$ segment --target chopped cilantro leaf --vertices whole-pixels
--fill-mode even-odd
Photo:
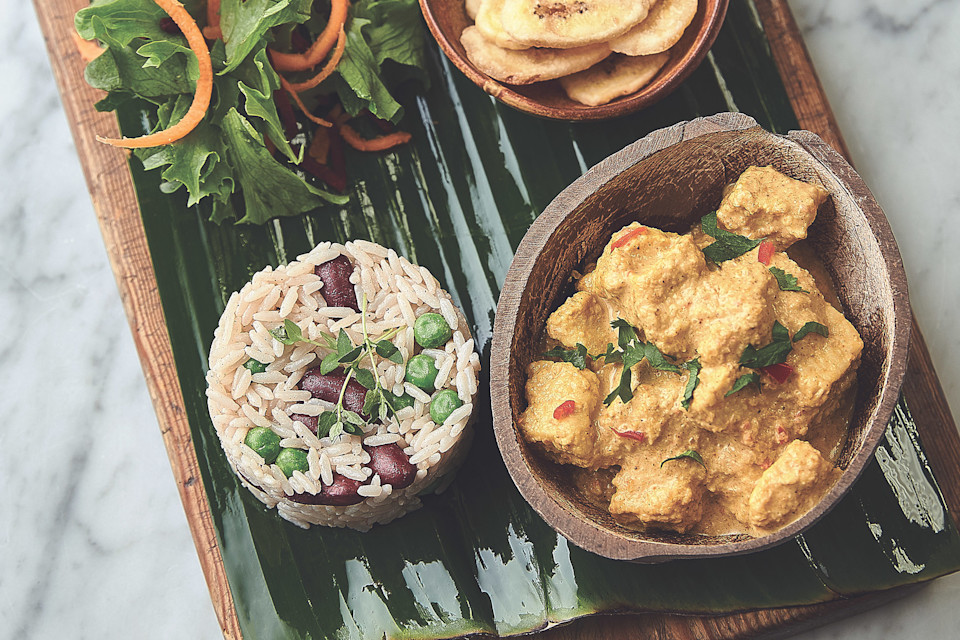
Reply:
[[[582,370],[587,367],[587,358],[588,354],[587,349],[583,344],[577,343],[575,349],[566,349],[560,346],[554,348],[543,353],[543,357],[559,359],[562,362],[568,362],[578,369]]]
[[[741,256],[759,245],[762,240],[753,240],[722,229],[718,225],[716,212],[712,212],[701,219],[701,229],[707,235],[714,238],[715,242],[702,249],[705,257],[717,264]]]
[[[810,333],[815,333],[825,337],[829,337],[829,331],[827,326],[813,321],[809,321],[802,326],[795,334],[793,337],[793,342],[797,342],[802,339]]]
[[[777,281],[779,289],[783,291],[787,291],[809,293],[798,285],[798,281],[796,277],[776,267],[769,267],[769,271],[774,275]]]
[[[772,330],[772,343],[758,349],[752,345],[748,345],[740,357],[739,364],[745,367],[756,369],[760,369],[764,367],[785,362],[787,355],[792,351],[792,343],[787,329],[776,320]]]
[[[684,391],[683,399],[681,401],[681,406],[685,409],[689,409],[692,402],[694,392],[699,383],[698,375],[702,367],[698,357],[681,365],[685,369],[689,372],[689,376]]]
[[[702,458],[698,452],[694,450],[687,450],[677,455],[661,461],[661,469],[665,463],[669,461],[682,460],[680,459],[688,458],[693,460],[705,468],[705,464]]]
[[[755,384],[759,385],[760,379],[760,374],[756,372],[752,372],[738,377],[730,390],[726,392],[724,397],[727,397],[745,388],[751,384]]]

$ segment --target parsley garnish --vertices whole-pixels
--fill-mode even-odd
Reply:
[[[689,410],[693,397],[694,392],[699,383],[698,375],[702,367],[698,357],[681,365],[685,369],[689,372],[689,376],[684,391],[683,399],[681,401],[681,405],[684,409]]]
[[[582,370],[587,367],[587,358],[588,354],[587,349],[584,345],[578,342],[575,349],[565,349],[560,346],[554,348],[543,353],[543,357],[559,359],[562,362],[566,362],[570,363],[578,369]]]
[[[662,467],[666,462],[678,460],[685,458],[691,459],[698,463],[705,468],[705,464],[702,458],[698,452],[694,450],[687,450],[677,455],[669,458],[662,461],[660,466]]]
[[[798,285],[798,281],[796,277],[776,267],[769,267],[769,271],[774,275],[777,281],[779,289],[783,291],[787,291],[809,293]]]
[[[756,372],[752,372],[738,377],[730,390],[726,392],[724,397],[727,397],[745,388],[751,384],[757,384],[759,387],[760,379],[760,374]]]
[[[741,256],[759,245],[762,240],[753,240],[746,237],[718,228],[717,215],[715,211],[701,218],[701,229],[707,235],[715,239],[715,242],[702,249],[705,257],[717,264]]]
[[[827,326],[813,321],[810,321],[806,323],[797,331],[793,337],[793,342],[797,342],[810,333],[815,333],[825,337],[829,337],[829,331]]]

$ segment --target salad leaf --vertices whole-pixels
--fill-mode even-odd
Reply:
[[[226,67],[219,73],[226,74],[237,68],[241,63],[267,36],[269,30],[274,27],[288,23],[303,23],[310,17],[311,0],[222,0],[220,8],[220,25],[226,47]]]
[[[356,6],[355,16],[369,20],[369,26],[363,29],[378,65],[382,65],[389,60],[409,67],[421,82],[428,85],[428,80],[425,70],[426,62],[424,53],[425,49],[426,35],[421,26],[421,14],[417,0],[375,0],[365,2],[361,0]]]
[[[289,216],[296,215],[316,208],[318,203],[316,196],[333,203],[344,204],[349,198],[330,193],[312,186],[277,162],[266,148],[260,135],[245,118],[234,109],[230,109],[221,125],[226,142],[227,160],[241,187],[246,213],[239,223],[250,222],[260,225],[276,215]]]
[[[337,92],[343,106],[350,115],[356,115],[364,109],[368,109],[375,117],[395,123],[402,118],[402,107],[391,95],[381,78],[379,65],[375,56],[363,34],[363,28],[370,24],[370,20],[354,16],[348,20],[346,27],[346,44],[343,56],[337,67],[337,72],[342,80],[337,86]],[[354,8],[350,11],[355,14]]]
[[[202,198],[211,195],[220,200],[228,199],[234,188],[233,180],[225,163],[224,152],[220,143],[219,131],[205,120],[181,141],[168,145],[134,150],[134,154],[140,159],[146,170],[166,167],[161,175],[171,193],[182,186],[186,187],[188,194],[188,206],[192,206]],[[172,122],[178,121],[188,110],[191,100],[188,95],[180,95],[160,107],[158,111],[158,129],[166,128]]]
[[[89,63],[84,72],[87,83],[96,88],[111,92],[119,91],[137,95],[158,104],[158,99],[193,92],[195,82],[191,82],[186,55],[170,55],[161,66],[146,66],[152,59],[149,49],[146,56],[142,55],[129,44],[122,44],[97,16],[91,16],[90,21],[97,38],[108,47],[103,53]],[[193,52],[188,52],[195,69],[197,64]],[[139,49],[149,46],[144,44]]]

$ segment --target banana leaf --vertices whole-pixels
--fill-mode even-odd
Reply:
[[[600,160],[653,130],[681,120],[728,110],[742,110],[776,133],[798,127],[752,3],[733,2],[717,42],[700,68],[670,97],[648,110],[616,121],[575,124],[541,120],[500,105],[460,75],[436,49],[429,51],[430,90],[411,89],[401,97],[407,113],[401,127],[413,134],[412,143],[387,154],[350,154],[350,203],[255,227],[212,224],[205,206],[188,208],[180,194],[161,194],[157,172],[146,172],[136,159],[130,162],[202,476],[238,618],[245,638],[443,638],[475,633],[514,635],[598,612],[641,611],[712,613],[815,603],[930,579],[960,568],[960,540],[928,464],[908,407],[902,398],[874,462],[843,502],[813,529],[776,549],[741,557],[644,565],[606,560],[573,546],[547,526],[523,500],[508,477],[493,438],[488,398],[481,397],[474,444],[454,483],[440,495],[425,497],[423,509],[366,533],[317,527],[304,531],[285,522],[241,487],[226,463],[206,410],[204,375],[210,340],[227,297],[264,266],[284,263],[323,240],[369,239],[393,248],[434,272],[469,318],[486,366],[499,287],[518,243],[531,222],[560,190]],[[124,135],[139,135],[156,116],[147,106],[130,103],[118,113]]]

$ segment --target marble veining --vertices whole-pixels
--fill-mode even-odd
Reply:
[[[85,186],[32,8],[27,2],[0,2],[0,73],[5,89],[0,95],[0,248],[0,352],[4,366],[3,389],[10,411],[0,432],[0,475],[8,497],[0,511],[0,638],[216,638],[220,635]],[[888,215],[901,248],[910,282],[912,300],[950,404],[960,411],[960,288],[956,285],[960,256],[946,232],[960,209],[960,155],[955,117],[960,108],[960,46],[960,4],[952,0],[905,2],[901,0],[795,0],[791,3],[857,166]],[[907,598],[868,613],[800,635],[806,639],[851,638],[953,637],[960,626],[960,574],[939,580]]]

